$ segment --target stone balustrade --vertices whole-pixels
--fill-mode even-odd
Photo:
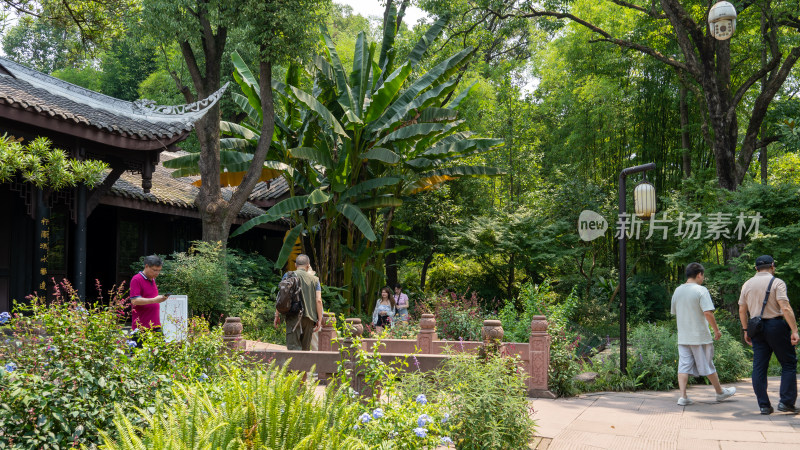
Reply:
[[[482,331],[483,342],[467,341],[438,341],[434,314],[423,314],[420,320],[420,331],[416,340],[406,339],[381,339],[380,344],[381,359],[389,363],[399,357],[414,354],[414,363],[403,369],[408,371],[417,370],[426,371],[435,369],[454,352],[477,353],[481,351],[499,351],[505,354],[519,356],[520,366],[525,372],[529,396],[551,398],[555,397],[548,389],[548,371],[550,359],[550,338],[547,332],[547,321],[545,316],[534,316],[531,323],[531,334],[528,343],[503,342],[504,331],[499,320],[485,320]],[[274,361],[280,364],[290,360],[290,370],[309,370],[314,365],[321,382],[325,382],[336,372],[337,362],[344,358],[351,369],[356,369],[353,357],[347,350],[352,344],[352,338],[348,336],[338,342],[334,315],[325,312],[322,329],[319,334],[319,351],[313,352],[278,350],[250,350],[245,352],[252,360],[264,362]],[[240,318],[228,317],[223,328],[225,345],[232,349],[244,350],[244,342],[241,337],[242,326]],[[364,328],[359,318],[347,318],[345,323],[353,336],[362,336]],[[363,350],[371,351],[377,340],[366,338],[360,340]],[[352,381],[354,389],[360,392],[362,387],[357,374]]]

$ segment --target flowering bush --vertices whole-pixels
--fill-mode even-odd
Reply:
[[[0,338],[0,365],[5,366],[5,373],[0,378],[0,443],[8,441],[10,448],[59,448],[95,444],[98,440],[98,429],[113,429],[114,405],[135,424],[143,424],[143,419],[136,408],[149,409],[156,395],[162,395],[167,403],[173,398],[171,388],[173,379],[194,379],[201,371],[217,374],[221,356],[215,356],[222,342],[213,347],[209,341],[220,338],[198,324],[196,337],[190,337],[191,345],[166,343],[153,337],[144,338],[143,349],[135,349],[135,341],[120,327],[127,301],[122,287],[114,291],[110,305],[85,307],[66,281],[55,286],[56,300],[47,306],[43,299],[33,298],[29,306],[19,306],[7,324],[13,332],[9,338]]]
[[[469,299],[462,294],[458,295],[454,292],[445,292],[432,299],[428,299],[418,304],[418,309],[423,313],[433,313],[436,318],[436,327],[439,338],[443,340],[457,340],[480,341],[484,315],[479,305],[477,294],[473,292]]]
[[[516,359],[492,353],[481,359],[469,354],[458,353],[451,356],[440,369],[428,373],[414,372],[404,377],[398,388],[400,393],[407,398],[414,398],[419,405],[436,406],[449,413],[441,416],[450,426],[445,437],[454,442],[457,448],[470,449],[510,449],[527,448],[534,431],[534,423],[530,417],[525,383],[517,366]]]
[[[379,446],[383,443],[390,443],[390,448],[397,449],[408,449],[435,448],[439,445],[452,442],[450,437],[451,427],[450,415],[445,411],[443,403],[428,403],[423,394],[414,399],[384,403],[363,413],[359,417],[358,422],[353,428],[356,436],[371,448]]]

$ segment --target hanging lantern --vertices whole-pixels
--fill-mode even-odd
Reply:
[[[635,215],[642,219],[649,219],[656,211],[656,191],[653,185],[645,180],[636,185],[634,192]]]
[[[726,1],[720,1],[712,6],[709,11],[708,18],[708,22],[710,34],[714,36],[718,40],[727,40],[732,36],[735,30],[737,14],[734,5]]]

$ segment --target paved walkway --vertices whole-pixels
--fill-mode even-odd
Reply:
[[[776,412],[769,416],[760,415],[749,379],[732,384],[738,389],[736,395],[718,404],[714,399],[714,389],[709,385],[692,385],[687,392],[695,404],[683,407],[676,404],[679,395],[677,390],[669,392],[595,393],[564,399],[533,399],[534,417],[537,423],[536,435],[546,439],[540,439],[539,448],[556,449],[687,449],[695,450],[714,449],[770,450],[787,449],[800,449],[800,416]],[[769,381],[769,394],[776,409],[778,401],[779,377],[771,377]]]

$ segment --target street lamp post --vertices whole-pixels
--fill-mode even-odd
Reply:
[[[619,259],[620,263],[619,270],[620,317],[620,368],[623,374],[627,374],[627,316],[626,312],[627,308],[626,289],[627,270],[626,261],[626,242],[627,240],[625,222],[627,221],[626,210],[626,176],[633,174],[652,170],[656,168],[655,163],[650,163],[624,169],[620,172],[619,179],[619,218],[621,229],[619,236]]]

